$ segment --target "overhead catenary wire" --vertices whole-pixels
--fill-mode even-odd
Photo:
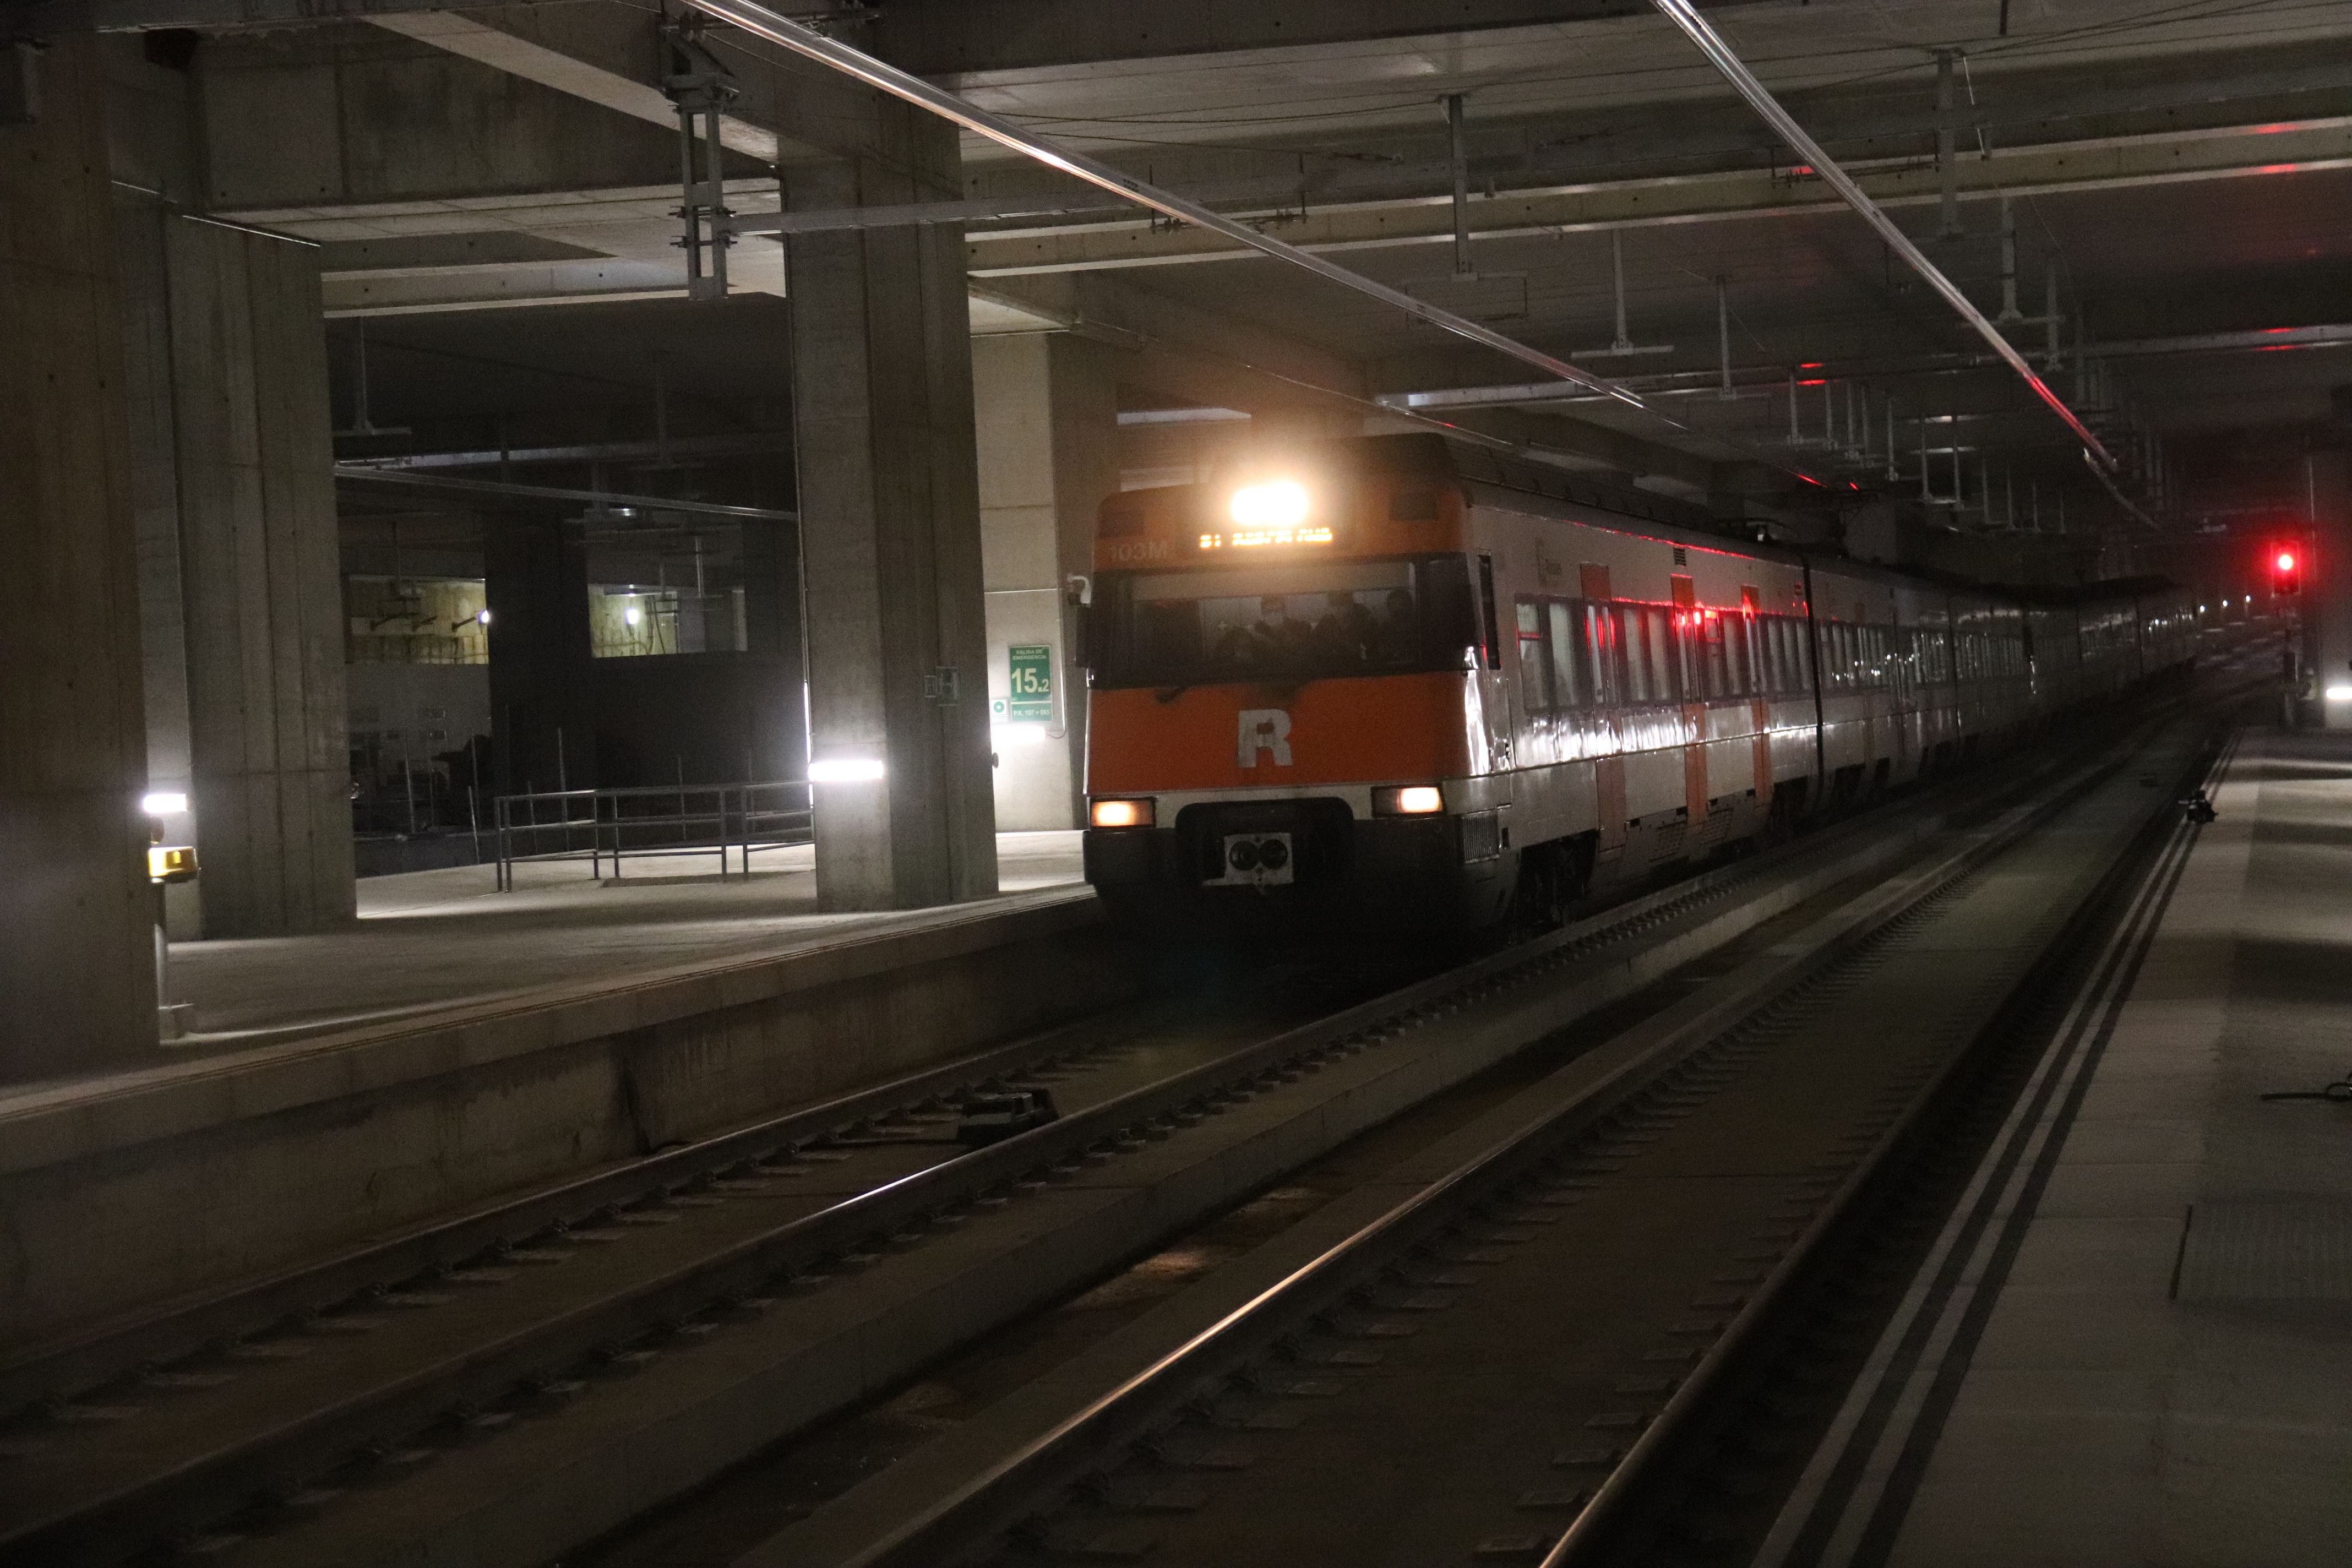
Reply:
[[[1225,237],[1363,294],[1443,330],[1553,374],[1682,429],[1628,389],[1484,325],[1366,277],[1036,134],[908,73],[752,0],[688,0],[696,8],[931,112],[971,132],[1122,198]]]
[[[1708,22],[1699,16],[1689,0],[1652,0],[1657,9],[1680,27],[1730,85],[1839,195],[1993,348],[1996,353],[2079,438],[2095,468],[2104,479],[2117,465],[2113,454],[1984,314],[1821,146],[1771,94]]]

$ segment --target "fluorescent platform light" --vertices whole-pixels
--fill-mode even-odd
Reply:
[[[187,810],[188,801],[185,794],[179,792],[149,792],[142,797],[142,809],[143,814],[151,816],[167,816],[182,814]]]
[[[2326,700],[2332,701],[2352,701],[2352,685],[2331,685],[2326,689],[2325,695]]]
[[[811,761],[808,769],[808,777],[811,783],[828,783],[871,782],[885,777],[885,763],[879,759],[836,758]]]

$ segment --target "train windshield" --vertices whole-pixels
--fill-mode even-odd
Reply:
[[[1108,686],[1191,684],[1270,679],[1293,680],[1462,668],[1479,640],[1465,558],[1332,562],[1127,576],[1109,581],[1097,683]]]

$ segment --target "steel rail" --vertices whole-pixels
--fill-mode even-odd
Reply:
[[[2016,1015],[2030,1012],[2042,998],[2050,977],[2106,926],[2118,894],[2146,882],[2189,828],[2176,819],[2168,828],[2168,805],[2152,804],[2139,826],[2079,903],[2049,948],[2024,969],[1977,1040],[1947,1060],[1852,1171],[1794,1241],[1545,1554],[1536,1568],[1571,1568],[1597,1549],[1658,1460],[1677,1442],[1699,1409],[1716,1395],[1772,1315],[1789,1300],[1833,1236],[1890,1170],[1979,1052],[1980,1042],[2016,1026]],[[2123,771],[2124,761],[2095,765],[2085,786]],[[2191,776],[2210,773],[2210,761],[2200,758]],[[2037,822],[2054,813],[2063,800],[2035,816]],[[2147,851],[2153,841],[2159,856],[2152,866]],[[2136,911],[2127,904],[2121,916],[2128,921]]]
[[[74,1336],[0,1358],[0,1413],[72,1396],[142,1364],[163,1364],[215,1343],[334,1306],[360,1291],[448,1267],[610,1209],[680,1189],[721,1171],[824,1138],[840,1129],[951,1096],[961,1089],[1037,1069],[1091,1048],[1085,1036],[1104,1021],[1098,1016],[1066,1024],[891,1080],[583,1176],[572,1178],[277,1272],[90,1325]],[[1580,957],[1730,895],[1785,861],[1756,858],[1713,868],[1600,910],[1534,942],[1449,971],[1290,1031],[1298,1034],[1364,1014],[1405,1012],[1452,987],[1479,984],[1496,971],[1562,949]],[[1259,1069],[1243,1061],[1250,1047],[1190,1070],[1213,1075],[1221,1066],[1244,1078]]]
[[[686,0],[693,7],[954,122],[962,129],[1130,202],[1207,230],[1378,300],[1405,313],[1675,425],[1628,388],[1483,325],[1364,276],[1045,138],[753,0]]]
[[[948,1559],[954,1548],[1017,1520],[1040,1492],[1068,1481],[1097,1463],[1099,1456],[1142,1438],[1202,1388],[1269,1350],[1296,1326],[1448,1220],[1462,1206],[1536,1161],[1559,1139],[1598,1120],[1779,997],[1853,952],[1904,914],[2009,849],[2090,786],[2123,766],[2111,757],[2072,771],[2043,795],[2016,806],[1934,862],[1823,918],[1800,951],[1775,950],[1753,962],[1753,973],[1727,995],[1694,997],[1648,1026],[1658,1037],[1597,1079],[1418,1190],[1101,1394],[904,1520],[836,1568],[910,1568]],[[1589,1502],[1579,1519],[1595,1516]]]
[[[1092,1047],[1086,1036],[1104,1022],[1099,1016],[1067,1024],[896,1079],[584,1176],[576,1177],[270,1275],[93,1326],[74,1337],[0,1362],[0,1413],[66,1399],[145,1363],[165,1364],[219,1342],[336,1306],[366,1290],[465,1262],[610,1210],[684,1189],[732,1168],[819,1141],[846,1127],[952,1096],[976,1085],[1037,1070]]]
[[[1850,874],[1843,858],[1826,871],[1793,844],[1778,856],[1744,861],[1658,890],[1540,938],[1347,1007],[996,1143],[893,1179],[807,1215],[780,1223],[490,1340],[467,1345],[262,1429],[224,1436],[218,1447],[97,1497],[61,1500],[48,1515],[0,1524],[0,1564],[79,1561],[136,1548],[160,1532],[195,1527],[219,1511],[219,1501],[291,1484],[320,1468],[320,1456],[347,1456],[390,1436],[419,1429],[456,1406],[489,1399],[598,1352],[691,1319],[732,1297],[755,1295],[782,1272],[805,1270],[880,1237],[919,1227],[992,1190],[1082,1158],[1124,1133],[1270,1089],[1282,1073],[1367,1047],[1460,1010],[1498,983],[1549,974],[1552,963],[1585,956],[1726,896],[1750,879],[1782,868],[1797,872],[1779,899],[1802,897],[1826,876]],[[544,1194],[567,1209],[593,1193],[611,1205],[614,1187],[658,1174],[657,1190],[716,1151],[736,1163],[782,1129],[772,1122]],[[480,1237],[492,1211],[418,1237],[417,1246],[442,1256],[467,1233]],[[328,1267],[347,1286],[366,1272],[347,1257]],[[218,1330],[235,1297],[204,1303],[205,1314]],[[543,1226],[550,1209],[529,1197],[513,1205]],[[871,1104],[890,1087],[850,1099]],[[843,1101],[809,1114],[839,1116]],[[1596,1006],[1618,994],[1604,985]],[[1751,904],[1777,908],[1771,893]]]
[[[1688,0],[1653,0],[1654,6],[1685,33],[1733,88],[1840,196],[1992,347],[1996,353],[2081,440],[2097,472],[2110,473],[2118,466],[2116,458],[1990,320],[1793,118]]]

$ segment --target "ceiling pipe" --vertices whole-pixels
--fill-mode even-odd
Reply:
[[[500,496],[526,501],[582,501],[592,505],[756,521],[798,522],[797,511],[609,491],[604,489],[552,487],[367,468],[341,462],[333,469],[335,479],[437,491]]]
[[[1211,232],[1359,292],[1455,335],[1487,347],[1636,409],[1652,412],[1639,395],[1475,321],[1428,303],[1129,174],[1081,153],[1067,149],[753,0],[688,0],[695,8],[948,120],[963,129],[1118,196]]]
[[[2108,449],[1985,315],[1819,145],[1768,90],[1688,0],[1652,0],[1654,6],[1685,34],[1733,88],[1841,197],[1988,342],[1997,354],[2079,438],[2095,470],[2105,479],[2117,463]]]

